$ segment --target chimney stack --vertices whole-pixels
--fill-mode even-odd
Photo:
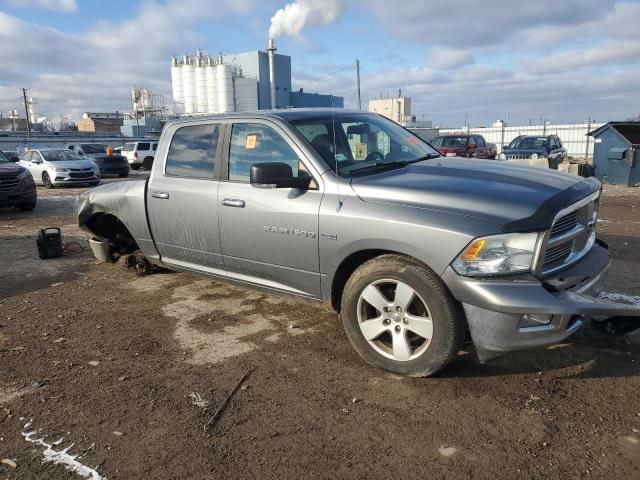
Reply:
[[[270,93],[271,101],[271,109],[277,109],[276,96],[275,59],[276,48],[273,39],[269,39],[268,47],[267,52],[268,52],[269,66]]]

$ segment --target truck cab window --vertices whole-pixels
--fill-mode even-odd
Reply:
[[[173,176],[202,178],[211,179],[213,175],[219,134],[218,124],[207,124],[205,125],[195,125],[182,127],[176,130],[171,142],[167,156],[165,174]]]
[[[283,162],[291,166],[294,176],[298,176],[300,164],[299,158],[297,154],[283,137],[271,127],[261,124],[237,123],[232,126],[232,131],[229,158],[229,181],[249,182],[251,166],[256,163],[275,162]]]

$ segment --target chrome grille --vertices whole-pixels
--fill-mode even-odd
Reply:
[[[578,221],[579,211],[575,211],[558,219],[554,224],[551,231],[551,236],[555,236],[566,232],[572,230],[576,226]]]
[[[5,192],[10,191],[16,188],[20,181],[17,177],[13,177],[15,178],[0,178],[0,191]]]
[[[558,213],[551,228],[547,234],[541,253],[538,271],[542,274],[548,274],[577,262],[581,258],[590,250],[595,241],[595,224],[597,217],[599,201],[599,191],[591,195]]]
[[[531,154],[506,154],[506,160],[518,160],[529,159],[531,158]]]

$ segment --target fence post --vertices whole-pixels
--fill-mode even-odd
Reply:
[[[586,139],[585,158],[586,161],[589,157],[589,139],[590,139],[589,135],[588,135],[591,129],[591,117],[589,116],[587,128],[587,134],[585,135]]]

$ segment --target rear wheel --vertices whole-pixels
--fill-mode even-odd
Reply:
[[[146,157],[143,161],[143,163],[144,169],[148,171],[151,170],[153,164],[154,158],[152,157]]]
[[[54,186],[47,172],[44,172],[42,176],[42,180],[45,187],[48,189],[54,188]]]
[[[341,311],[344,329],[354,348],[367,363],[382,369],[409,376],[428,376],[442,369],[455,357],[463,342],[465,332],[463,315],[458,304],[438,277],[426,267],[419,263],[398,255],[383,255],[367,262],[358,268],[348,280],[343,293]]]
[[[132,164],[131,167],[133,170],[136,170],[140,169],[141,165],[137,164]]]

